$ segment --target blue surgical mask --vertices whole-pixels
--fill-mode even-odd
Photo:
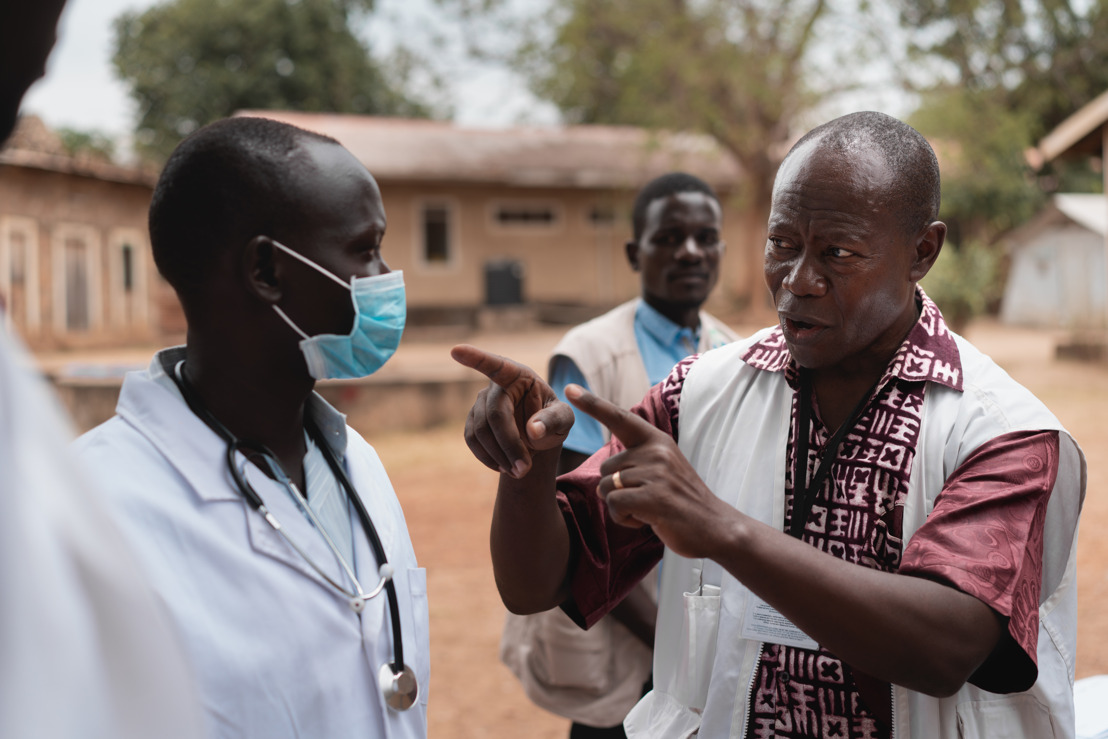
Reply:
[[[272,308],[303,338],[299,345],[311,376],[317,379],[348,378],[361,378],[373,374],[393,355],[401,339],[406,319],[406,300],[402,271],[394,271],[383,275],[367,277],[352,277],[349,284],[309,259],[273,240],[275,246],[317,270],[351,292],[355,313],[354,325],[348,335],[324,334],[309,336],[299,327],[275,304]]]

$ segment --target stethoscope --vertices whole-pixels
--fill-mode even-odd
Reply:
[[[367,593],[295,484],[284,471],[276,457],[267,447],[259,443],[238,439],[206,408],[182,372],[183,359],[167,373],[179,388],[189,408],[227,443],[226,461],[235,485],[245,500],[307,563],[326,583],[345,598],[353,611],[359,614],[363,612],[368,601],[385,591],[388,599],[393,639],[393,662],[382,665],[378,675],[380,689],[389,707],[399,711],[408,710],[418,699],[418,684],[414,671],[404,663],[399,607],[393,579],[393,567],[388,563],[385,551],[374,525],[363,503],[357,494],[342,464],[311,421],[307,419],[305,423],[309,436],[322,452],[336,479],[340,482],[357,513],[379,565],[379,583]],[[252,461],[277,482],[285,487],[335,555],[354,587],[353,591],[344,587],[324,572],[290,537],[246,478],[245,471],[247,461]],[[241,465],[236,463],[236,452],[244,455]]]

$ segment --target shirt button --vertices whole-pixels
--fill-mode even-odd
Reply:
[[[778,674],[778,679],[782,684],[786,684],[790,682],[791,678],[790,674],[783,671]]]

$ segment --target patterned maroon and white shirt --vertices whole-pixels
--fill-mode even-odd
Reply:
[[[831,555],[868,568],[932,578],[976,596],[1008,620],[1008,634],[971,681],[994,693],[1025,689],[1034,684],[1044,516],[1058,467],[1058,435],[1055,431],[1007,433],[981,446],[948,479],[929,518],[904,548],[901,518],[921,427],[924,395],[930,382],[961,391],[963,377],[957,347],[936,306],[920,291],[921,316],[890,363],[868,404],[847,434],[806,521],[802,540]],[[877,739],[890,735],[891,686],[854,671],[826,649],[811,650],[766,644],[754,681],[747,737]],[[623,449],[616,439],[575,471],[559,479],[560,501],[571,532],[578,540],[570,615],[589,626],[610,610],[660,558],[663,547],[648,529],[628,529],[611,523],[596,492],[601,461]],[[758,370],[781,373],[794,390],[792,424],[787,452],[785,531],[789,529],[792,513],[794,464],[798,437],[799,375],[779,329],[748,349],[743,360]],[[680,392],[695,356],[682,363],[633,410],[677,439]],[[813,401],[807,473],[811,480],[830,435]]]

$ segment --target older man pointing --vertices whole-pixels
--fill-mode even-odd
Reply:
[[[938,309],[917,286],[939,255],[947,230],[938,217],[940,173],[932,148],[913,128],[881,113],[856,113],[819,126],[794,145],[776,176],[765,252],[765,275],[780,323],[738,343],[684,361],[629,413],[578,389],[567,390],[568,400],[609,427],[615,439],[571,474],[554,479],[558,451],[572,414],[529,369],[470,347],[456,348],[455,359],[491,377],[467,423],[467,441],[480,461],[503,472],[493,520],[492,545],[497,582],[506,606],[521,613],[559,605],[583,627],[594,623],[663,557],[654,670],[655,686],[624,722],[630,737],[950,737],[963,736],[1072,737],[1072,684],[1076,623],[1073,547],[1085,483],[1085,461],[1075,442],[1042,404],[969,343],[948,330]]]

